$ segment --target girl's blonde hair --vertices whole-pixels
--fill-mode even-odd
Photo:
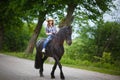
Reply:
[[[49,20],[48,22],[47,20],[48,23],[47,24],[48,28],[50,25],[50,21],[53,21],[52,22],[52,26],[54,26],[54,21],[53,20]]]
[[[47,25],[49,28],[50,24],[49,22],[52,21],[52,26],[54,26],[54,19],[52,18],[48,18],[47,23],[48,21]]]

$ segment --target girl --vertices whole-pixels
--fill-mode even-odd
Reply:
[[[48,34],[48,36],[45,41],[44,40],[42,52],[45,53],[45,49],[47,45],[47,44],[51,39],[52,41],[52,39],[54,35],[54,33],[55,35],[57,31],[55,26],[54,25],[54,20],[51,18],[50,17],[47,21],[46,34],[47,36]]]

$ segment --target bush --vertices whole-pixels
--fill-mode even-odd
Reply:
[[[4,39],[3,44],[4,42],[3,49],[5,51],[22,51],[26,48],[27,44],[28,40],[29,42],[30,35],[27,30],[28,29],[24,29],[28,27],[23,28],[25,27],[13,27],[15,28],[9,27],[11,28],[6,28],[5,32],[4,33]]]
[[[113,68],[111,64],[109,63],[103,63],[102,66],[103,64],[103,68],[109,69]]]
[[[101,62],[97,62],[92,65],[99,68],[103,67],[102,66]]]
[[[102,57],[101,60],[102,63],[111,63],[111,53],[104,52]]]
[[[88,66],[92,63],[90,61],[86,60],[82,62],[85,66]]]
[[[98,62],[98,60],[102,63],[111,63],[112,61],[111,57],[111,53],[104,52],[102,56],[103,57],[94,56],[94,57]]]
[[[117,61],[114,61],[114,65],[116,66],[120,66],[120,61],[119,60],[115,60]]]

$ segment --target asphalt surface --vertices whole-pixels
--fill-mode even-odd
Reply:
[[[51,70],[53,65],[47,64],[44,65],[44,77],[40,78],[42,77],[39,77],[39,70],[36,70],[34,67],[34,61],[23,59],[18,58],[14,57],[1,54],[0,55],[0,80],[51,80],[51,75],[50,77]],[[112,75],[104,74],[96,72],[79,69],[76,69],[67,67],[63,67],[63,71],[65,76],[65,80],[120,80],[120,76],[116,76]],[[57,67],[55,74],[56,78],[53,80],[60,80],[59,72],[59,68]]]

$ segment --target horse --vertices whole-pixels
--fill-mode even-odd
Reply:
[[[62,65],[61,65],[60,61],[64,53],[64,47],[63,45],[65,40],[67,44],[70,45],[72,44],[71,33],[72,35],[72,27],[70,26],[66,26],[68,27],[63,27],[56,33],[54,37],[47,45],[45,53],[42,53],[42,49],[43,43],[45,40],[45,39],[38,40],[36,43],[36,50],[35,63],[35,67],[36,69],[40,69],[39,71],[40,77],[44,77],[43,72],[43,65],[45,61],[48,57],[52,57],[55,61],[54,65],[51,72],[51,78],[54,79],[55,77],[54,73],[58,64],[60,71],[60,78],[63,80],[65,79],[62,69]]]

